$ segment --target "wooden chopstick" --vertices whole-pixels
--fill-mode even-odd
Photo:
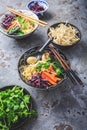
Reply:
[[[38,20],[27,15],[16,10],[12,8],[7,7],[7,10],[10,11],[10,12],[22,17],[36,23],[42,26],[46,26],[48,23],[38,19]]]
[[[71,76],[68,70],[67,70],[65,66],[60,59],[56,53],[54,49],[50,43],[49,46],[51,49],[51,50],[58,60],[63,68],[65,72],[70,79],[73,84],[76,85],[77,84],[73,77],[72,78],[72,74]]]
[[[70,79],[73,84],[76,85],[77,83],[70,73],[69,72],[66,67],[61,60],[57,54],[55,49],[54,48],[52,44],[51,44],[48,46],[52,49],[51,50],[58,60],[65,71],[65,72]]]
[[[52,44],[49,45],[50,48],[51,48],[52,51],[55,55],[66,72],[68,76],[71,80],[74,85],[76,85],[76,81],[78,81],[79,84],[81,85],[83,85],[83,83],[80,78],[74,72],[70,67],[67,62],[64,60],[59,53],[59,52],[56,51],[54,48]],[[70,74],[70,73],[72,73]],[[71,75],[71,74],[73,74]],[[74,76],[72,77],[72,76]],[[75,80],[77,80],[75,81]],[[73,78],[74,77],[74,78]]]
[[[53,52],[60,63],[68,77],[69,77],[71,81],[75,86],[77,84],[73,77],[72,78],[72,74],[71,76],[69,72],[63,63],[58,56],[54,51],[54,50],[51,49],[52,53]],[[50,45],[49,44],[49,46],[50,46]]]

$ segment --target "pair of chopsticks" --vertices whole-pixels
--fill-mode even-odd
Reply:
[[[49,43],[49,46],[51,50],[60,63],[62,66],[66,74],[70,79],[73,84],[76,85],[77,85],[77,82],[81,85],[83,86],[84,85],[80,78],[78,77],[70,67],[66,61],[64,61],[66,60],[62,58],[58,51],[56,51],[56,50],[51,43],[50,45]]]
[[[38,19],[38,20],[29,16],[30,15],[27,15],[14,9],[9,7],[7,7],[7,10],[12,13],[22,17],[31,21],[37,24],[42,26],[46,26],[48,23]]]

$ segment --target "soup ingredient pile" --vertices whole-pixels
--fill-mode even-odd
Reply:
[[[47,88],[51,86],[56,86],[56,84],[62,80],[64,76],[64,73],[62,67],[59,62],[51,52],[50,51],[48,52],[44,52],[42,55],[42,59],[40,60],[39,61],[36,57],[32,56],[28,57],[26,60],[27,64],[26,65],[22,65],[20,68],[20,72],[23,79],[29,84],[35,87],[43,88]]]

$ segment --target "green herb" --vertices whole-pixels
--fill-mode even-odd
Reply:
[[[18,26],[16,26],[14,27],[7,32],[10,36],[11,35],[15,33],[20,30],[20,27]]]
[[[12,89],[8,89],[4,91],[1,91],[0,94],[0,130],[8,130],[10,129],[12,124],[17,122],[20,118],[29,117],[31,118],[32,116],[36,116],[37,114],[35,110],[31,109],[30,108],[30,94],[25,94],[22,88],[17,87],[19,86],[14,86]]]
[[[26,18],[18,17],[17,18],[19,23],[24,23],[25,19]]]
[[[27,25],[25,21],[23,24],[22,22],[22,27],[25,31],[27,29]]]
[[[49,56],[47,60],[45,61],[50,63],[51,62],[51,58]]]
[[[17,17],[18,21],[19,22],[21,27],[26,30],[27,29],[27,25],[25,19],[21,17]]]
[[[53,63],[54,65],[55,70],[57,68],[62,68],[61,64],[59,62],[57,59],[54,59]]]
[[[61,64],[59,62],[56,58],[53,63],[55,65],[53,67],[57,74],[57,76],[64,76]]]
[[[63,73],[61,69],[59,68],[56,69],[57,76],[59,76],[63,75]]]
[[[24,34],[24,32],[20,30],[18,31],[20,32],[17,32],[18,37],[19,36],[23,36]]]
[[[43,63],[38,63],[35,69],[37,71],[35,72],[40,72],[42,67]]]
[[[42,68],[45,68],[46,69],[50,67],[51,58],[49,56],[45,63],[38,63],[35,69],[37,71],[35,72],[40,72]]]

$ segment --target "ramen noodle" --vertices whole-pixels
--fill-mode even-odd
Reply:
[[[27,80],[31,79],[32,75],[33,74],[35,70],[34,71],[35,65],[29,65],[27,66],[22,66],[23,72],[20,74]]]
[[[27,80],[31,79],[32,75],[34,75],[36,73],[35,68],[36,67],[38,63],[44,63],[44,61],[37,61],[37,63],[33,64],[25,65],[21,66],[21,71],[22,69],[21,75],[25,78],[23,79]]]

